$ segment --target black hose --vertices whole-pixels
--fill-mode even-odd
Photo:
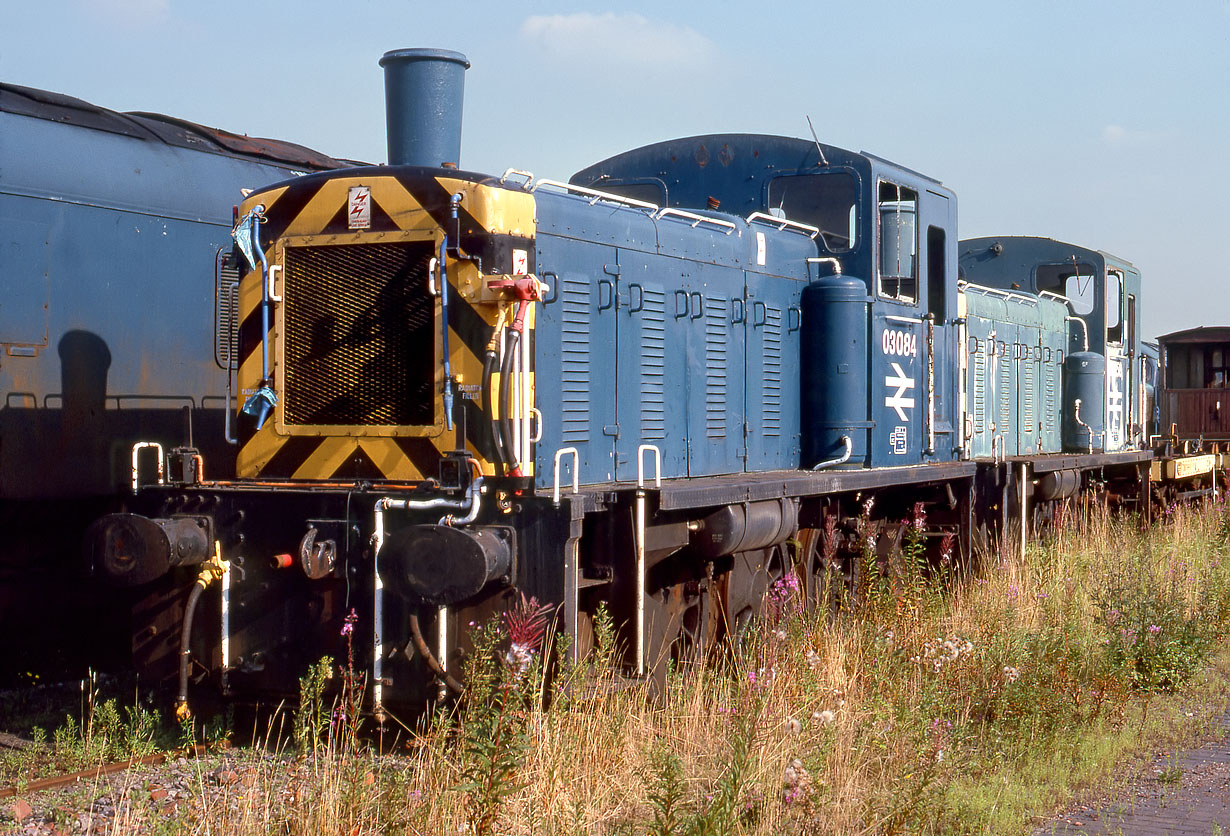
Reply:
[[[416,649],[424,659],[431,670],[444,681],[448,688],[459,694],[463,692],[463,685],[443,668],[430,649],[423,638],[417,614],[412,612],[409,617],[409,623],[412,640]]]
[[[507,332],[505,352],[501,368],[501,377],[499,389],[499,402],[500,410],[499,429],[510,476],[520,476],[520,463],[516,457],[512,429],[511,407],[512,407],[510,388],[512,374],[511,374],[520,335],[516,330],[509,328]]]
[[[198,579],[194,585],[187,602],[181,631],[178,690],[178,705],[186,705],[188,697],[188,686],[190,655],[189,647],[195,611],[199,600],[205,589],[206,584]]]
[[[498,354],[494,348],[489,348],[485,356],[482,377],[482,412],[489,422],[493,440],[497,476],[504,476],[505,458],[502,439],[492,409],[492,395],[491,378],[497,364]]]

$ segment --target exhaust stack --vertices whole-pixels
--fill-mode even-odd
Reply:
[[[464,75],[470,64],[464,54],[448,50],[415,48],[389,51],[379,61],[385,72],[388,164],[436,167],[458,165],[460,154]]]

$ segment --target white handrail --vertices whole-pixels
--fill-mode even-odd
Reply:
[[[810,238],[814,240],[822,231],[817,227],[783,218],[777,217],[767,213],[759,212],[754,212],[745,219],[746,223],[750,225],[755,221],[762,221],[769,224],[777,225],[779,230],[790,228],[808,233]]]
[[[707,223],[726,228],[726,235],[730,234],[737,228],[734,223],[726,220],[708,217],[684,210],[672,207],[664,207],[655,215],[655,219],[660,219],[668,215],[682,218],[693,221],[690,227],[695,228],[702,223]]]
[[[151,448],[157,450],[157,485],[165,485],[165,458],[163,445],[156,442],[138,442],[133,446],[131,456],[132,460],[131,483],[132,493],[136,494],[139,489],[139,450],[147,448]]]
[[[530,171],[513,168],[507,168],[499,181],[499,185],[504,185],[510,176],[515,175],[525,177],[526,181],[522,186],[523,189],[529,190],[534,180],[534,176]]]
[[[649,444],[643,444],[638,447],[638,487],[644,488],[644,452],[651,452],[654,454],[655,466],[655,486],[661,488],[661,451],[657,446]]]
[[[611,193],[601,191],[564,182],[547,179],[540,179],[528,190],[532,193],[545,186],[552,186],[568,192],[573,192],[592,197],[591,205],[603,200],[658,212],[658,205]]]
[[[579,450],[574,447],[560,448],[554,454],[554,478],[553,503],[557,508],[560,503],[560,470],[561,460],[564,455],[570,455],[572,459],[572,476],[573,484],[572,489],[574,494],[579,492]]]

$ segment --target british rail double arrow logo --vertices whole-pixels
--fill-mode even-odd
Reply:
[[[903,409],[915,407],[915,401],[913,397],[905,397],[906,390],[912,390],[915,385],[914,379],[906,376],[900,365],[894,361],[890,364],[896,376],[887,376],[884,383],[888,389],[896,388],[896,393],[885,397],[885,406],[894,409],[901,421],[908,421],[909,418]]]

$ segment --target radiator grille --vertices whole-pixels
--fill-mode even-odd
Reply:
[[[427,292],[427,268],[435,247],[430,241],[420,242],[294,247],[286,249],[285,284],[285,393],[284,420],[287,425],[421,426],[434,424],[435,352],[434,299]]]

